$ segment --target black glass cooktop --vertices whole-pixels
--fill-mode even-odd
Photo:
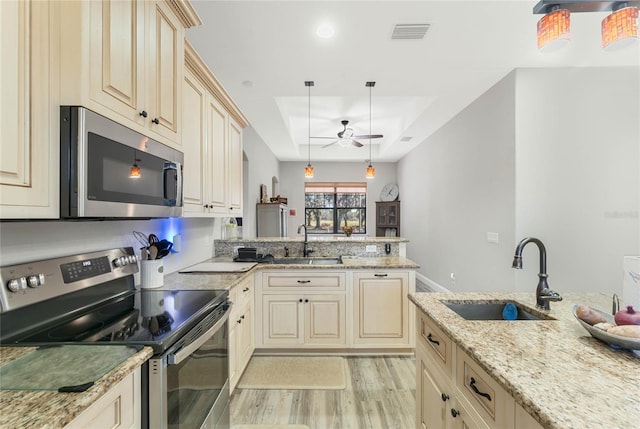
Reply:
[[[77,342],[102,342],[145,345],[153,346],[155,353],[161,353],[213,309],[226,302],[228,292],[223,290],[148,290],[132,291],[108,302],[99,305],[86,311],[49,324],[43,328],[26,333],[21,337],[9,342],[20,345]]]

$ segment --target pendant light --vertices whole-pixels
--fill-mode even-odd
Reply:
[[[612,13],[605,18],[601,24],[601,30],[602,48],[606,51],[611,51],[622,48],[638,42],[639,7],[630,7],[628,2],[620,2],[612,5]]]
[[[135,149],[134,150],[134,162],[131,168],[130,169],[130,173],[129,178],[136,179],[140,178],[141,174],[141,172],[140,167],[136,164],[141,160],[136,157],[137,155]]]
[[[366,170],[365,178],[370,179],[375,179],[375,169],[372,165],[371,160],[372,160],[371,151],[371,138],[369,140],[369,164]],[[369,135],[371,136],[371,89],[375,86],[375,82],[371,81],[366,82],[366,87],[369,87]]]
[[[305,81],[305,86],[308,87],[308,163],[305,169],[305,178],[314,178],[314,169],[310,162],[310,115],[310,90],[313,85],[314,87],[314,81]]]

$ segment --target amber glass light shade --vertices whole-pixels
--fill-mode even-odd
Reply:
[[[625,47],[638,40],[638,23],[639,11],[637,7],[626,7],[613,12],[604,19],[601,24],[602,46],[603,50],[613,50]]]
[[[134,164],[132,167],[131,166],[129,178],[131,178],[135,179],[140,178],[141,174],[141,171],[139,166],[135,163]]]
[[[372,179],[375,178],[375,169],[370,163],[366,170],[366,175],[364,176],[368,179]]]
[[[305,178],[313,178],[314,176],[314,167],[310,164],[308,164],[305,168]]]
[[[537,43],[538,49],[542,52],[550,52],[556,50],[570,41],[571,34],[570,31],[570,11],[563,9],[558,9],[547,14],[538,21],[537,28]]]

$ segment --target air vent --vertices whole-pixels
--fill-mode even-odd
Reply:
[[[409,137],[411,136],[407,137],[403,137],[399,140],[402,142],[406,142],[410,141],[413,137]]]
[[[396,24],[393,31],[391,39],[396,39],[405,40],[412,39],[423,39],[430,25],[431,24]]]

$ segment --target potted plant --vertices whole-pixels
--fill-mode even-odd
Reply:
[[[348,226],[343,226],[342,229],[344,233],[347,237],[351,236],[351,235],[353,232],[353,228],[354,227],[346,225]]]

